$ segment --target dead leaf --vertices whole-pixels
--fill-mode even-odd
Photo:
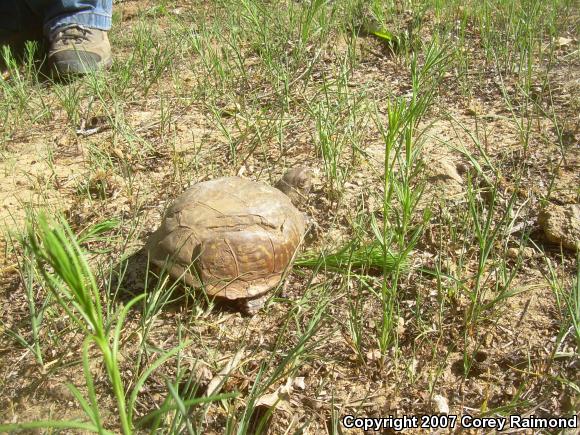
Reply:
[[[77,135],[85,137],[93,135],[109,129],[112,127],[108,123],[108,118],[105,116],[93,116],[88,120],[82,119],[79,127],[76,131]]]
[[[376,361],[381,359],[381,353],[379,349],[374,349],[369,351],[368,351],[366,355],[368,360],[371,361]]]
[[[112,148],[112,153],[120,160],[125,160],[125,157],[123,151],[119,148],[114,147],[116,148]]]
[[[558,47],[563,47],[568,45],[574,41],[573,39],[564,37],[559,37],[556,41],[557,48]]]
[[[208,397],[219,392],[223,384],[227,378],[234,370],[240,363],[245,354],[245,350],[239,350],[234,356],[226,365],[210,382],[205,393],[206,397]]]
[[[292,380],[293,379],[289,378],[285,385],[280,386],[275,392],[268,394],[263,395],[257,399],[255,406],[257,407],[264,406],[268,408],[280,409],[286,412],[290,412],[290,404],[289,406],[290,395],[292,391]]]
[[[406,330],[405,325],[405,321],[403,317],[397,317],[399,316],[396,317],[397,323],[396,330],[399,335],[403,335]]]

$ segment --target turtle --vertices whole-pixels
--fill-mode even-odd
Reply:
[[[306,217],[295,205],[309,194],[311,187],[311,171],[305,167],[295,167],[286,172],[274,187],[264,183],[233,176],[219,178],[195,184],[177,197],[167,210],[160,226],[149,238],[146,247],[150,260],[156,268],[163,268],[175,279],[183,279],[186,284],[192,287],[202,287],[208,296],[232,302],[244,313],[252,315],[260,310],[268,297],[268,291],[278,286],[291,266],[295,255],[304,237],[306,226]]]

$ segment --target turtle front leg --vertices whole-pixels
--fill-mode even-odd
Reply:
[[[251,316],[255,315],[264,305],[267,299],[268,299],[268,295],[264,295],[254,298],[247,298],[241,299],[237,301],[237,307],[242,313],[246,315]]]

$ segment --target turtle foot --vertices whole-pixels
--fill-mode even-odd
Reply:
[[[252,298],[248,298],[242,299],[237,301],[237,307],[242,313],[246,315],[251,316],[255,315],[264,305],[269,296],[263,295],[258,297]]]

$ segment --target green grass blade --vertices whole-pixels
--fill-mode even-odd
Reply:
[[[168,404],[163,406],[159,409],[152,412],[146,415],[136,422],[136,427],[143,427],[148,421],[161,415],[165,414],[170,411],[177,410],[181,406],[187,407],[189,406],[212,402],[216,401],[220,401],[230,399],[238,397],[239,393],[226,393],[213,396],[205,397],[201,397],[193,399],[184,400],[179,404]]]
[[[128,407],[128,412],[129,420],[132,421],[132,415],[136,400],[139,392],[143,385],[151,374],[164,363],[179,352],[190,344],[191,344],[191,341],[187,341],[175,347],[158,358],[149,366],[139,378],[135,384],[127,403]]]
[[[121,331],[126,317],[130,309],[137,303],[147,296],[146,293],[144,293],[132,299],[123,309],[119,315],[117,321],[113,337],[112,353],[115,360],[117,359],[117,357]]]
[[[92,424],[76,421],[64,420],[60,421],[54,420],[42,420],[42,421],[8,424],[0,424],[0,433],[6,433],[20,431],[28,431],[38,429],[78,429],[86,431],[98,433],[99,429]],[[110,435],[115,433],[108,431],[103,431],[103,434]]]
[[[387,30],[385,29],[381,29],[379,30],[371,30],[369,33],[381,39],[386,42],[391,43],[397,42],[397,40],[396,36]]]
[[[172,383],[168,381],[166,385],[170,394],[175,402],[177,409],[183,418],[186,422],[187,429],[190,434],[193,433],[193,428],[192,428],[188,413],[188,406],[186,406],[182,398],[180,397],[179,392]]]
[[[85,376],[85,380],[88,392],[88,396],[91,404],[90,408],[92,412],[90,415],[93,422],[99,429],[100,432],[102,432],[103,428],[100,416],[99,409],[98,405],[92,376],[90,372],[90,366],[89,347],[92,341],[93,341],[91,337],[87,337],[83,344],[83,371]]]
[[[71,383],[66,383],[66,386],[76,399],[79,404],[84,411],[91,420],[100,433],[102,428],[100,424],[99,418],[95,414],[95,410],[98,414],[98,410],[94,409],[89,402],[85,399],[80,391]]]
[[[367,270],[383,271],[385,267],[388,270],[395,270],[400,263],[404,263],[399,255],[388,250],[384,250],[380,243],[375,242],[365,245],[361,245],[353,242],[346,245],[336,251],[329,254],[312,252],[303,254],[294,262],[297,267],[314,268],[321,264],[328,270],[339,272],[346,272],[349,268],[353,270]]]

